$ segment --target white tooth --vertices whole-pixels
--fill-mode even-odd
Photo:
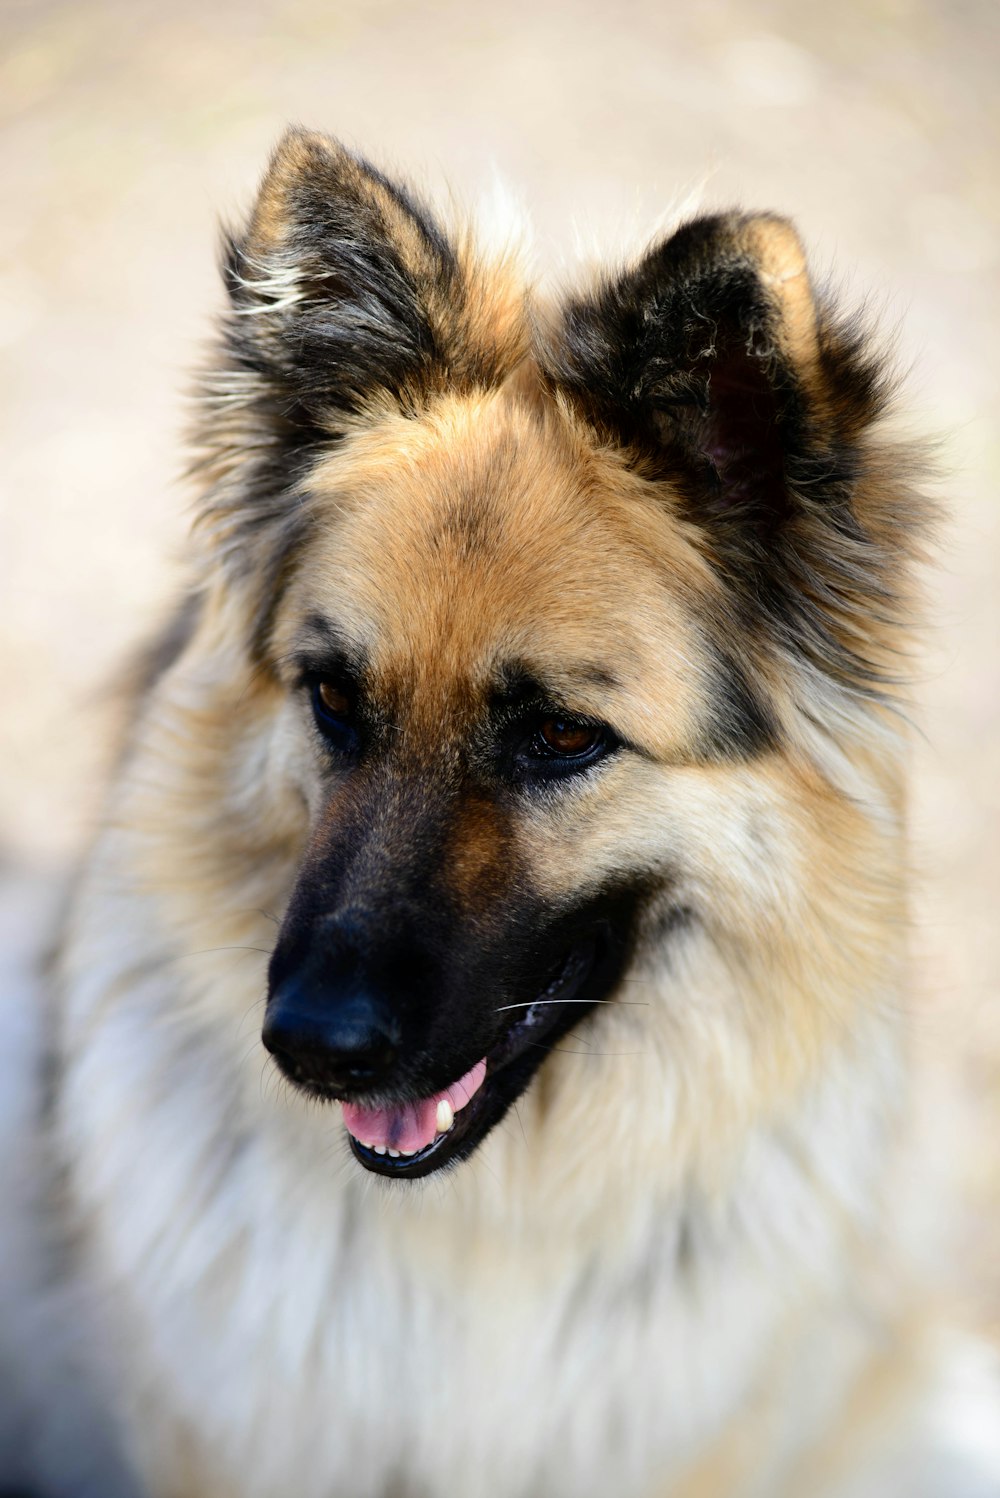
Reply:
[[[445,1133],[451,1128],[454,1121],[454,1113],[451,1105],[447,1098],[443,1098],[438,1102],[436,1113],[436,1125],[438,1133]]]
[[[391,1158],[399,1158],[400,1151],[390,1148],[386,1151]]]
[[[403,1157],[410,1157],[418,1151],[413,1150],[409,1151],[405,1150],[401,1150],[400,1153]]]
[[[374,1152],[379,1155],[385,1155],[386,1151],[386,1146],[374,1146]]]

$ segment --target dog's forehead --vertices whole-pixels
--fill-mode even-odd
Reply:
[[[577,707],[598,711],[617,686],[641,713],[634,685],[639,682],[651,702],[671,700],[677,720],[693,712],[706,667],[697,611],[698,565],[676,522],[656,506],[627,472],[607,462],[555,411],[540,411],[515,400],[486,398],[448,403],[421,420],[390,419],[315,472],[310,491],[318,522],[291,589],[293,613],[326,618],[380,677],[418,679],[443,691],[488,684],[510,663],[522,664],[558,690],[563,678]]]

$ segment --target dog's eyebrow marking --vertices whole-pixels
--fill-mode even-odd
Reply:
[[[331,621],[321,614],[314,613],[307,616],[290,652],[290,658],[303,669],[318,670],[327,669],[345,671],[356,678],[362,676],[367,663],[364,652]]]
[[[346,650],[347,642],[345,637],[335,624],[324,615],[314,612],[308,615],[304,621],[304,632],[319,637],[326,643],[341,651]]]
[[[588,662],[570,662],[549,667],[541,671],[521,661],[504,663],[496,673],[494,700],[498,706],[509,706],[528,701],[551,701],[558,698],[563,692],[575,688],[599,688],[605,691],[615,690],[620,686],[617,678],[602,665]]]

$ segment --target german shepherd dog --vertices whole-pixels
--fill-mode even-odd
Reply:
[[[869,338],[814,291],[796,230],[770,213],[699,217],[572,296],[543,298],[528,287],[514,253],[486,254],[468,232],[449,234],[413,194],[327,137],[294,130],[277,149],[246,227],[225,243],[228,308],[201,394],[195,471],[200,497],[187,596],[147,666],[103,831],[84,869],[61,944],[55,1124],[73,1252],[88,1287],[123,1450],[142,1494],[166,1498],[983,1498],[1000,1493],[1000,1424],[989,1424],[986,1362],[934,1326],[900,1243],[894,1189],[906,1073],[906,731],[899,698],[914,611],[911,575],[927,529],[917,451],[887,431],[890,379]]]

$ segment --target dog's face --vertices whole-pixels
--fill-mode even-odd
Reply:
[[[289,1080],[313,1096],[340,1100],[355,1156],[368,1169],[390,1177],[419,1177],[469,1155],[527,1087],[565,1034],[608,1004],[627,1003],[625,979],[696,926],[730,956],[760,942],[762,974],[788,945],[819,884],[802,900],[803,869],[823,860],[845,866],[843,837],[869,838],[827,778],[816,743],[834,738],[822,715],[857,722],[890,648],[889,509],[866,496],[859,452],[875,404],[873,377],[854,348],[818,323],[796,238],[781,221],[725,219],[694,224],[590,299],[572,302],[533,336],[520,290],[455,249],[405,194],[327,141],[294,135],[276,157],[251,224],[229,262],[235,307],[223,376],[241,409],[209,437],[216,482],[209,513],[237,595],[251,599],[258,666],[271,680],[269,731],[288,789],[307,808],[308,837],[270,967],[264,1042]],[[826,953],[841,929],[834,914],[812,942]],[[883,626],[872,625],[870,600],[881,592]]]
[[[562,1033],[617,990],[641,914],[653,903],[662,919],[683,917],[683,887],[663,849],[643,857],[640,841],[661,771],[757,754],[764,741],[765,723],[698,604],[711,579],[676,525],[611,462],[607,471],[565,422],[514,394],[440,403],[418,422],[391,419],[313,473],[313,501],[328,519],[295,567],[271,635],[296,715],[302,793],[312,806],[313,836],[272,964],[266,1042],[289,1077],[320,1094],[344,1098],[356,1154],[368,1167],[392,1174],[422,1174],[472,1149],[525,1086]]]

